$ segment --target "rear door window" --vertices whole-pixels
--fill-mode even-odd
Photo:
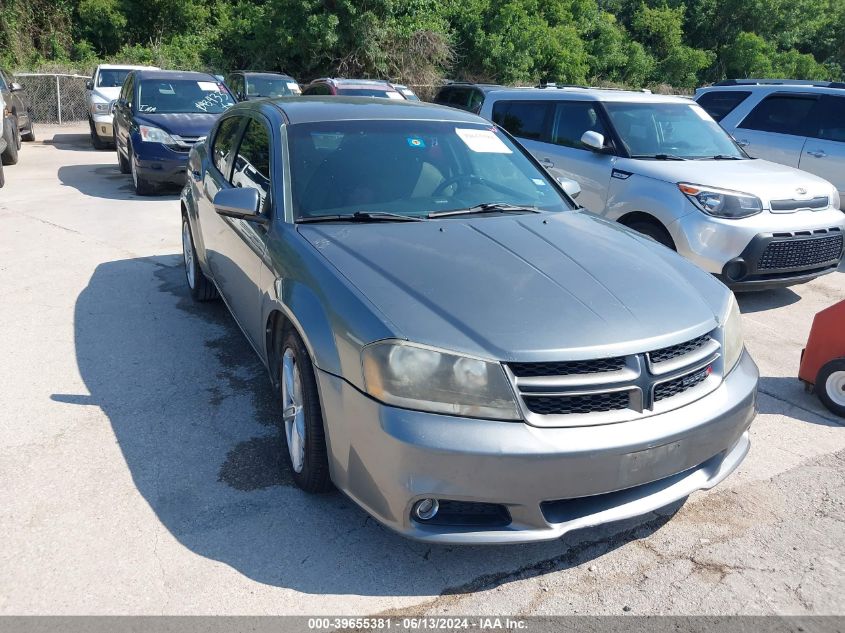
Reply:
[[[551,102],[537,101],[500,101],[495,104],[493,110],[493,121],[503,127],[516,137],[532,140],[539,140],[543,138]]]
[[[552,129],[552,142],[558,145],[580,149],[585,149],[580,139],[586,131],[594,131],[600,133],[607,139],[607,133],[599,113],[594,103],[583,101],[565,101],[556,103],[555,114]]]
[[[219,126],[213,142],[212,152],[213,162],[215,166],[225,179],[229,181],[229,175],[231,171],[231,163],[235,145],[241,125],[243,121],[242,117],[233,116],[225,119],[221,122]]]
[[[270,191],[270,137],[268,127],[255,119],[250,119],[235,158],[231,182],[235,186],[256,188],[259,192],[261,203],[261,208],[265,209],[265,203]]]
[[[738,127],[746,129],[800,136],[807,136],[810,131],[810,114],[817,102],[817,97],[808,95],[775,94],[767,97],[757,105]]]
[[[716,121],[720,121],[731,112],[747,98],[752,93],[749,91],[711,91],[703,94],[697,99],[697,103]]]
[[[845,97],[829,95],[825,95],[821,99],[815,112],[812,118],[817,127],[810,135],[820,139],[841,142],[845,142]]]

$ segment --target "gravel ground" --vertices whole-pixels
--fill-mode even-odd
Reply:
[[[91,150],[85,127],[39,128],[40,142],[24,144],[19,165],[6,168],[7,186],[0,191],[0,407],[0,614],[640,614],[844,614],[845,428],[796,382],[797,363],[814,313],[845,296],[845,269],[803,286],[740,297],[748,348],[762,369],[760,414],[752,428],[752,451],[739,470],[715,490],[694,494],[684,503],[634,520],[575,533],[553,543],[506,547],[431,547],[403,539],[383,529],[339,493],[310,498],[293,487],[280,459],[279,420],[266,376],[239,330],[221,305],[196,306],[187,298],[181,265],[177,195],[139,199],[117,169],[114,153]]]

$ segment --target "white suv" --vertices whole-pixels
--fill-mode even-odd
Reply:
[[[157,69],[153,67],[147,66],[102,64],[97,66],[91,79],[86,82],[86,100],[91,140],[93,146],[97,149],[103,149],[113,145],[113,140],[111,102],[117,99],[126,77],[132,69]]]
[[[845,196],[845,83],[795,81],[791,80],[730,80],[696,91],[695,99],[722,127],[731,134],[749,155],[802,169],[831,181],[837,187],[841,197]]]
[[[843,255],[845,216],[839,209],[839,194],[833,185],[817,176],[778,164],[749,158],[704,110],[690,99],[635,92],[565,87],[539,89],[503,89],[488,92],[480,113],[512,133],[552,175],[578,180],[582,190],[579,200],[588,210],[646,234],[682,254],[735,289],[755,289],[799,283],[836,270]]]

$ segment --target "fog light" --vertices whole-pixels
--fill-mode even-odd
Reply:
[[[414,507],[413,513],[415,517],[422,521],[426,521],[435,517],[439,509],[439,504],[437,500],[432,498],[426,498],[416,503]]]
[[[724,276],[731,281],[739,281],[747,275],[747,267],[744,261],[739,259],[729,262],[724,268]]]

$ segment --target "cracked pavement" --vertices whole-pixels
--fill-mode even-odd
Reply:
[[[551,543],[492,548],[430,546],[403,539],[385,530],[338,492],[312,498],[293,488],[282,458],[278,411],[264,370],[222,305],[193,305],[183,283],[177,196],[138,198],[132,194],[129,177],[118,174],[114,153],[91,150],[85,127],[39,128],[43,141],[25,145],[0,194],[0,412],[0,614],[625,614],[845,614],[845,428],[794,377],[814,313],[845,296],[845,270],[791,289],[740,296],[747,346],[761,368],[760,414],[751,429],[752,451],[736,473],[713,491],[695,493],[687,501],[632,520],[577,532]]]

